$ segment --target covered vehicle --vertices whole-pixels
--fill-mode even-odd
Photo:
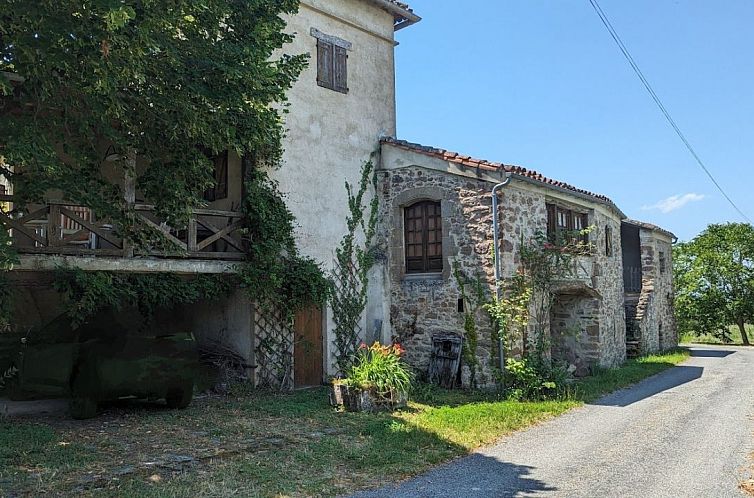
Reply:
[[[172,408],[185,408],[193,397],[194,379],[199,364],[195,340],[190,333],[158,333],[145,326],[138,314],[118,313],[113,310],[104,310],[77,328],[72,327],[67,316],[59,317],[43,328],[27,337],[17,361],[18,375],[11,392],[12,398],[70,397],[71,416],[78,419],[95,417],[99,403],[130,397],[153,400],[162,399]]]

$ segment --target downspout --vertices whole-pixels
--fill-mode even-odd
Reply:
[[[501,289],[500,284],[502,271],[501,268],[501,263],[499,243],[499,224],[498,201],[498,190],[503,188],[511,182],[511,174],[508,172],[504,181],[495,185],[492,190],[493,232],[494,273],[496,298],[500,301],[501,295]],[[504,342],[502,331],[498,332],[498,358],[500,371],[504,372],[505,363]]]

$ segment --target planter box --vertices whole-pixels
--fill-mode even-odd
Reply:
[[[390,393],[389,397],[382,396],[378,394],[373,390],[366,390],[341,384],[335,384],[331,386],[330,400],[331,405],[341,407],[350,412],[371,412],[390,411],[407,406],[408,397],[407,393],[394,391]]]

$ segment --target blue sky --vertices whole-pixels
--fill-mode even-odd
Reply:
[[[712,185],[668,125],[617,48],[587,0],[481,0],[462,2],[446,0],[411,0],[411,7],[424,18],[420,23],[398,32],[397,68],[398,137],[508,164],[517,164],[611,197],[629,217],[655,223],[674,231],[683,240],[691,238],[712,222],[743,221]],[[754,218],[752,185],[754,162],[754,4],[751,0],[704,1],[698,0],[601,0],[600,4],[669,111],[720,183],[749,218]]]

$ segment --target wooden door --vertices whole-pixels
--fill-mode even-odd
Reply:
[[[322,310],[316,307],[312,307],[296,313],[294,331],[295,335],[294,352],[294,379],[296,387],[319,386],[323,381],[323,355]]]

